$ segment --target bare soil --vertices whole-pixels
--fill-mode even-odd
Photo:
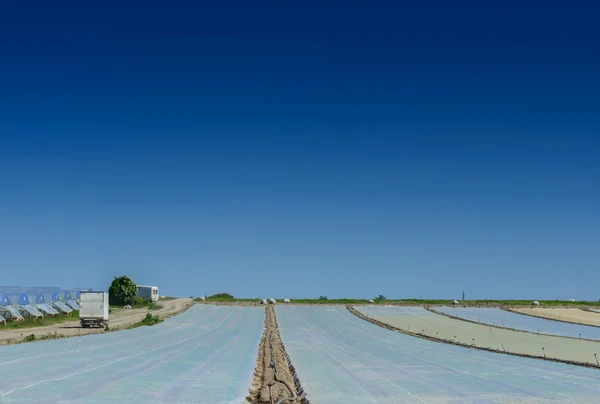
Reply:
[[[65,337],[82,336],[92,334],[105,333],[104,328],[82,328],[78,320],[74,320],[50,326],[14,329],[3,329],[0,325],[0,345],[5,345],[15,343],[22,342],[25,337],[34,334],[37,338],[51,336],[61,338]],[[194,303],[192,299],[187,298],[156,302],[161,308],[157,310],[149,310],[146,308],[113,311],[109,316],[109,326],[112,332],[129,327],[141,321],[149,313],[164,319],[171,317],[189,309]]]
[[[270,305],[265,307],[265,326],[263,335],[260,343],[256,369],[254,375],[253,389],[247,399],[251,404],[273,404],[284,398],[290,398],[285,403],[308,403],[305,399],[299,396],[302,390],[281,340],[274,307]]]

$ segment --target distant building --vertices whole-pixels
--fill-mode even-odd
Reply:
[[[154,302],[159,300],[159,290],[157,286],[156,286],[137,285],[137,296],[141,297],[150,301]]]

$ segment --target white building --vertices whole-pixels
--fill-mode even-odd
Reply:
[[[151,301],[154,302],[159,300],[159,291],[158,287],[155,286],[137,285],[137,296],[138,296]]]

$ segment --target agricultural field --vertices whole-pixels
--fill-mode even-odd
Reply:
[[[513,308],[510,310],[523,314],[551,319],[566,322],[590,325],[600,327],[600,314],[575,308]]]
[[[600,392],[600,374],[598,370],[526,358],[497,354],[428,341],[388,330],[360,319],[341,306],[277,306],[276,311],[283,342],[311,403],[346,404],[381,403],[425,403],[429,404],[454,403],[595,403]]]
[[[424,340],[390,331],[366,322],[349,313],[344,307],[276,307],[283,341],[311,402],[346,403],[390,403],[405,402],[425,403],[548,402],[564,399],[568,402],[593,402],[600,375],[596,370],[478,351]]]
[[[155,326],[89,336],[0,347],[2,362],[0,369],[0,403],[60,402],[89,403],[101,402],[128,403],[183,402],[206,403],[242,403],[252,385],[258,347],[263,331],[264,309],[256,307],[233,307],[196,305],[184,313]]]
[[[594,340],[600,340],[600,328],[583,325],[567,323],[551,320],[528,316],[496,308],[473,308],[451,307],[435,307],[434,311],[475,322],[529,332],[576,338],[580,338]]]
[[[402,330],[435,338],[486,348],[526,355],[552,358],[560,360],[596,364],[596,358],[594,354],[598,352],[599,342],[545,335],[532,334],[490,327],[454,319],[438,314],[432,313],[421,307],[412,307],[358,306],[357,310],[367,316]]]

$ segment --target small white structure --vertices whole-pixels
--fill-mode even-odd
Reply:
[[[268,304],[266,299],[262,299],[261,304],[265,305]]]
[[[290,303],[290,299],[286,299],[288,298],[284,299],[284,301],[282,302],[286,303]]]
[[[275,304],[276,302],[277,301],[273,298],[270,298],[269,301],[270,304]]]
[[[206,298],[203,296],[201,296],[200,299],[200,301],[206,301]]]
[[[158,287],[155,286],[137,285],[137,296],[141,297],[150,301],[154,302],[159,300],[159,291]]]
[[[534,301],[533,300],[532,305],[537,306],[541,305],[540,304],[539,301]]]
[[[126,310],[131,309],[131,306],[129,305],[125,305],[124,308]]]
[[[453,305],[457,305],[460,303],[456,300],[454,300],[453,303]]]
[[[367,303],[373,304],[374,302],[375,301],[371,299],[367,301],[369,302]]]
[[[570,302],[575,302],[575,299],[569,299]]]

